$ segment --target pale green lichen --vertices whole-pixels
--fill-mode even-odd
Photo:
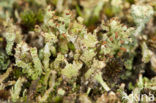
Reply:
[[[53,90],[55,85],[56,73],[55,71],[51,71],[51,75],[52,73],[51,78],[51,84],[48,86],[50,86],[48,90],[46,90],[43,96],[39,95],[41,96],[38,96],[38,102],[42,102],[41,103],[46,101],[49,96],[49,95]]]
[[[15,37],[15,35],[10,33],[7,33],[3,35],[6,35],[7,43],[6,50],[8,55],[12,55],[12,48],[14,43]]]
[[[140,35],[141,32],[144,28],[146,23],[149,22],[149,21],[153,15],[154,13],[153,8],[151,6],[147,5],[132,5],[131,10],[131,12],[133,19],[137,26],[137,28],[134,34],[136,36]]]
[[[150,60],[152,68],[153,71],[156,72],[156,55],[154,54],[152,54],[152,56]]]
[[[56,103],[67,102],[76,102],[93,103],[91,102],[102,103],[115,101],[130,102],[133,98],[133,94],[140,95],[146,89],[148,89],[148,93],[155,92],[156,88],[155,79],[154,75],[156,66],[155,53],[152,51],[156,48],[150,46],[148,39],[148,35],[138,35],[141,34],[148,34],[148,32],[152,33],[156,29],[146,32],[142,32],[146,24],[148,25],[147,29],[154,25],[151,22],[148,24],[154,13],[152,7],[148,5],[140,5],[133,1],[136,5],[131,6],[130,1],[116,0],[100,0],[94,1],[86,0],[74,1],[70,0],[64,1],[63,0],[57,1],[42,0],[40,4],[37,0],[32,1],[30,0],[28,4],[27,1],[16,1],[15,10],[15,16],[13,13],[12,21],[8,14],[5,21],[0,19],[0,29],[0,46],[0,67],[2,72],[0,76],[0,92],[6,89],[6,88],[10,90],[12,102],[34,102],[41,103],[52,102]],[[35,21],[39,18],[35,16],[36,12],[21,13],[24,9],[19,10],[16,5],[23,6],[26,2],[28,11],[30,6],[38,5],[43,11],[43,15],[41,11],[38,17],[45,16],[40,19],[44,21],[40,24],[36,25]],[[34,29],[26,29],[22,26],[27,26],[28,23],[32,23]],[[136,27],[132,28],[122,24],[121,22],[127,23],[130,26],[136,24]],[[151,79],[147,78],[149,74],[145,74],[152,69],[154,71],[149,73],[151,73]],[[119,19],[113,18],[109,18],[116,15]],[[74,9],[78,10],[65,10],[64,8]],[[119,87],[121,82],[126,83]],[[18,13],[24,15],[18,17]],[[55,7],[57,11],[52,11]],[[131,15],[127,11],[131,10]],[[133,80],[137,80],[134,82],[130,82]],[[126,84],[126,88],[122,86]],[[126,90],[131,92],[128,94]],[[7,88],[12,86],[12,89]],[[109,93],[112,89],[114,91]],[[11,61],[11,67],[9,65]],[[88,26],[87,28],[84,24]],[[133,17],[134,23],[132,20]],[[117,88],[119,88],[117,92]]]
[[[11,13],[12,11],[13,5],[16,0],[10,0],[12,1],[8,0],[4,0],[6,1],[1,1],[0,4],[0,10],[1,8],[0,14],[0,18],[4,18],[3,19],[7,17],[7,16],[6,12],[8,12],[8,13],[11,17]]]
[[[9,67],[5,73],[1,75],[0,76],[0,84],[7,78],[12,71],[12,67],[13,66]]]
[[[65,59],[64,55],[63,55],[59,53],[58,52],[57,57],[53,63],[51,64],[51,68],[53,68],[57,70],[61,69],[60,68],[60,63],[61,63],[65,61]]]
[[[132,64],[133,58],[135,54],[135,52],[134,52],[137,46],[137,39],[133,36],[134,30],[134,28],[128,28],[124,25],[123,25],[118,21],[114,19],[113,19],[109,22],[108,26],[107,24],[103,24],[101,25],[102,29],[107,31],[107,33],[106,34],[102,36],[101,41],[102,42],[101,45],[100,55],[105,55],[103,56],[102,57],[103,59],[107,61],[112,60],[110,59],[114,57],[118,58],[122,58],[125,54],[130,55],[132,56],[126,58],[128,59],[124,61],[124,64],[127,69],[132,69]],[[101,58],[101,56],[99,57]]]
[[[17,102],[17,101],[20,97],[20,93],[24,82],[26,82],[26,79],[22,77],[18,79],[14,86],[14,88],[13,86],[10,92],[11,92],[11,98],[13,102]]]
[[[44,68],[47,70],[49,67],[49,60],[51,59],[49,59],[51,55],[50,49],[50,45],[51,44],[47,43],[46,44],[43,51],[44,55],[44,61],[43,59]]]
[[[132,5],[131,12],[134,19],[134,21],[136,24],[140,24],[141,23],[146,24],[150,19],[154,13],[153,8],[151,6],[147,5]]]
[[[15,40],[16,36],[15,31],[15,26],[12,24],[10,24],[8,23],[12,21],[10,20],[9,20],[6,25],[9,27],[7,29],[6,27],[5,33],[4,31],[3,35],[5,38],[7,42],[6,49],[7,54],[10,55],[14,55],[12,54],[12,50]]]
[[[81,62],[74,62],[73,64],[69,64],[67,63],[65,67],[61,72],[63,76],[64,76],[68,79],[70,79],[78,76],[79,72],[80,68],[81,70],[82,64]]]
[[[40,59],[38,57],[37,49],[35,48],[31,48],[30,51],[33,61],[34,65],[34,72],[36,73],[35,77],[33,76],[32,78],[37,78],[41,75],[43,70],[42,69],[42,65]]]
[[[96,36],[89,33],[90,34],[85,35],[84,33],[84,36],[82,40],[82,45],[83,45],[87,48],[91,48],[95,47],[96,43],[97,45],[97,40]]]
[[[59,87],[58,92],[57,94],[62,96],[66,93],[65,92],[61,87],[60,89]]]
[[[89,70],[85,73],[85,78],[86,80],[90,80],[91,77],[93,79],[90,81],[95,81],[101,84],[101,86],[105,89],[103,90],[109,91],[110,89],[106,83],[106,82],[103,81],[101,69],[105,67],[105,63],[102,61],[95,60],[94,59],[93,64]]]
[[[99,61],[95,59],[94,58],[93,63],[90,68],[85,74],[85,79],[89,79],[95,72],[99,70],[99,71],[106,66],[105,62],[103,61]]]
[[[38,57],[37,49],[35,48],[30,48],[26,45],[28,44],[26,44],[22,42],[23,43],[18,44],[15,50],[16,50],[15,59],[16,57],[16,65],[19,67],[23,68],[23,73],[27,73],[29,77],[30,75],[32,79],[36,79],[41,75],[42,71],[42,65],[40,59]]]
[[[80,102],[85,103],[93,103],[91,101],[86,94],[81,94],[79,98]]]
[[[81,55],[80,59],[86,63],[87,63],[92,60],[95,55],[96,55],[95,51],[91,49],[92,50],[84,50],[83,54]]]
[[[110,0],[101,0],[93,1],[87,0],[85,1],[80,1],[81,6],[84,7],[84,10],[80,12],[79,8],[77,6],[77,10],[80,16],[82,16],[84,19],[84,21],[87,25],[95,23],[98,19],[101,11],[102,11],[104,4],[108,2]],[[80,15],[83,13],[85,15]]]
[[[103,81],[102,74],[101,72],[97,73],[96,72],[94,79],[101,84],[103,88],[107,91],[110,91],[110,89],[107,84]]]
[[[150,51],[146,44],[144,41],[141,45],[142,49],[142,54],[143,58],[142,56],[142,61],[146,63],[150,61],[152,54],[153,54],[151,50]]]
[[[1,70],[6,70],[8,67],[10,63],[9,57],[2,51],[0,49],[0,66]]]

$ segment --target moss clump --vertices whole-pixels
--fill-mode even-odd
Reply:
[[[44,14],[42,10],[38,10],[37,12],[30,10],[28,10],[22,13],[21,14],[21,25],[23,29],[22,29],[24,33],[28,33],[26,32],[34,30],[35,25],[40,24],[44,21],[43,20],[44,16],[43,17]]]

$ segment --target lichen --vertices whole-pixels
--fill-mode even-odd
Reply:
[[[7,1],[0,1],[0,102],[16,103],[19,102],[23,103],[27,102],[38,103],[105,103],[134,103],[155,101],[152,96],[155,96],[156,90],[155,78],[156,74],[156,56],[155,52],[156,48],[155,41],[156,40],[155,35],[156,28],[155,27],[155,2],[152,0],[39,0],[15,0]],[[148,97],[150,100],[146,101]]]

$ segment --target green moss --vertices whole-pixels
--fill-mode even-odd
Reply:
[[[30,10],[28,10],[22,13],[21,14],[21,25],[23,29],[23,32],[27,32],[33,30],[35,25],[37,24],[41,24],[43,21],[44,15],[43,17],[44,14],[42,10],[38,10],[37,12]]]
[[[94,16],[92,17],[90,17],[89,20],[86,21],[85,24],[87,27],[90,26],[92,26],[98,22],[99,18],[100,17]]]
[[[106,16],[111,17],[115,16],[114,15],[112,8],[110,4],[106,4],[108,5],[105,5],[104,10],[104,14],[105,12]]]
[[[68,43],[68,48],[73,51],[75,51],[75,47],[73,43],[71,42]]]
[[[14,68],[13,72],[13,76],[14,74],[15,78],[18,78],[24,75],[22,72],[23,71],[19,68]]]
[[[62,103],[63,102],[63,98],[59,96],[55,96],[57,97],[53,97],[53,103]]]
[[[135,0],[125,0],[131,4],[134,4],[135,2]]]

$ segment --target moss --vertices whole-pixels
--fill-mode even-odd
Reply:
[[[68,47],[71,51],[75,51],[75,47],[73,43],[71,42],[68,43]]]
[[[96,16],[92,16],[94,17],[90,17],[89,20],[85,22],[85,24],[87,27],[92,26],[98,22],[99,18]]]
[[[125,0],[131,4],[134,4],[135,2],[135,0]]]
[[[109,4],[105,5],[104,9],[104,13],[107,15],[105,16],[112,17],[114,16],[114,13],[113,13],[111,5],[107,5]]]
[[[53,101],[52,99],[53,103],[62,103],[63,102],[63,98],[59,96],[53,97]]]
[[[14,68],[13,74],[15,78],[18,78],[22,76],[23,75],[24,75],[22,72],[21,68],[16,68],[18,67]]]
[[[42,10],[41,9],[36,12],[31,10],[27,10],[22,13],[21,14],[21,25],[23,29],[22,29],[24,33],[28,33],[26,32],[30,31],[34,30],[34,26],[37,24],[41,24],[43,21],[43,19],[44,15],[43,17],[44,14]]]

